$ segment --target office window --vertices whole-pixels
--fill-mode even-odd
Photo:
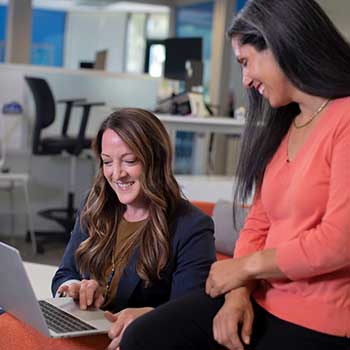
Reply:
[[[212,26],[214,6],[213,0],[209,2],[207,2],[184,6],[180,6],[176,8],[176,37],[202,37],[203,41],[203,52],[204,74],[203,78],[204,92],[207,96],[209,90],[210,70],[211,45],[212,35]]]
[[[146,43],[148,39],[153,39],[157,40],[166,38],[168,34],[169,17],[168,14],[158,14],[132,13],[134,14],[129,14],[127,26],[126,53],[126,62],[125,67],[127,72],[134,73],[144,73],[145,59]],[[149,73],[156,78],[162,75],[165,56],[165,51],[163,45],[152,45],[148,59],[149,59]]]
[[[168,35],[169,22],[169,18],[168,14],[149,14],[147,17],[146,31],[146,35],[147,39],[163,39],[167,37]]]
[[[139,73],[143,72],[144,64],[145,40],[146,14],[142,13],[133,13],[129,15],[127,23],[126,60],[126,71],[132,73]]]
[[[159,40],[164,39],[168,37],[169,19],[168,14],[151,14],[147,16],[147,20],[146,39]],[[165,46],[162,44],[154,44],[150,46],[149,59],[149,65],[148,70],[149,74],[153,77],[159,77],[163,76],[165,57]]]
[[[211,46],[212,24],[214,5],[213,1],[190,5],[180,6],[176,7],[176,37],[202,37],[203,41],[203,52],[204,74],[203,78],[204,90],[205,95],[207,95],[209,91]],[[192,165],[194,161],[192,152],[193,146],[193,132],[178,132],[176,136],[176,147],[175,168],[175,172],[179,174],[188,174],[192,173]]]
[[[149,74],[153,77],[160,77],[164,74],[163,73],[165,58],[165,46],[160,44],[155,44],[150,47],[149,62]]]

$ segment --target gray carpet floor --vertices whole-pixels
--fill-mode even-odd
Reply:
[[[19,250],[23,260],[28,262],[32,262],[51,265],[57,266],[59,263],[63,254],[66,244],[67,243],[61,242],[51,242],[43,244],[44,252],[40,254],[33,255],[32,250],[32,244],[25,241],[24,237],[19,237],[11,238],[7,236],[0,235],[0,241],[1,241],[14,247]]]

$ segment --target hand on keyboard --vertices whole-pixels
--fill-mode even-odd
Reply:
[[[100,286],[96,280],[90,279],[92,280],[84,280],[67,285],[63,285],[58,289],[58,293],[64,296],[71,297],[79,302],[80,309],[85,310],[90,306],[95,306],[96,308],[100,308],[104,301],[103,293],[104,289]]]

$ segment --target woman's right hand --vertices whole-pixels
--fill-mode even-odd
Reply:
[[[251,335],[254,316],[253,308],[250,299],[250,291],[247,287],[242,287],[231,291],[225,295],[225,300],[224,304],[214,318],[213,329],[214,339],[220,344],[231,350],[244,350],[244,349],[241,339],[245,344],[249,344]],[[239,332],[239,326],[241,326],[241,331]]]
[[[79,300],[80,309],[85,310],[90,306],[94,306],[99,309],[104,302],[103,289],[96,280],[90,279],[92,280],[82,280],[82,281],[60,286],[57,292],[60,294],[63,294],[68,297],[71,297],[76,300]]]

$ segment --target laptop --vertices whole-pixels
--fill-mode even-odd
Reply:
[[[107,333],[112,324],[104,317],[104,312],[95,308],[90,308],[87,310],[80,310],[79,305],[71,298],[52,298],[44,300],[37,300],[30,282],[24,267],[23,262],[18,250],[10,246],[0,242],[0,278],[1,282],[0,295],[0,306],[7,312],[23,322],[28,324],[50,338],[64,338]]]

